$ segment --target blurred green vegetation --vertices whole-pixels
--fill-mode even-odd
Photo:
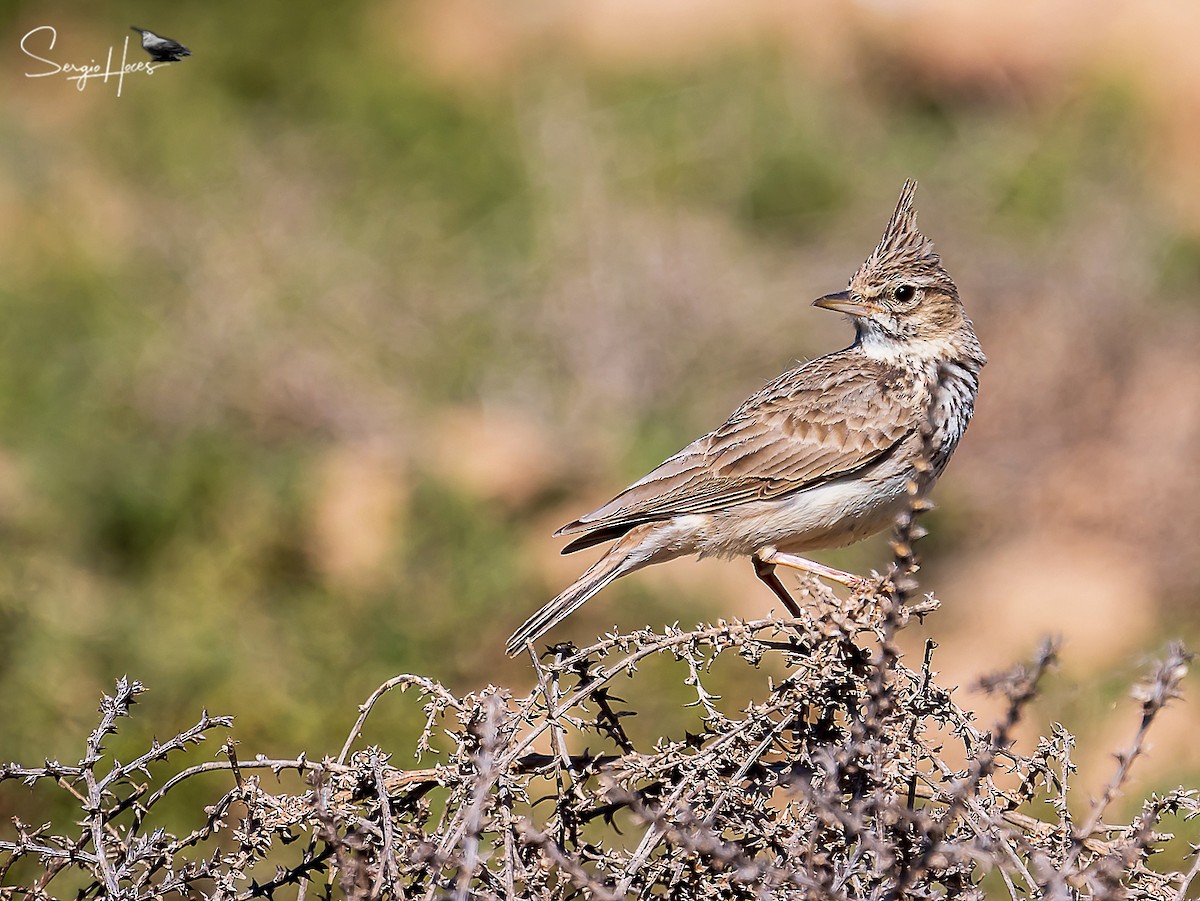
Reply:
[[[419,671],[459,689],[528,679],[527,663],[501,660],[503,637],[562,584],[549,531],[588,504],[599,502],[718,419],[739,399],[795,359],[829,350],[846,334],[836,323],[813,324],[806,300],[769,294],[793,256],[807,266],[815,295],[838,287],[869,248],[902,179],[917,173],[941,208],[995,218],[1004,245],[1035,257],[1037,234],[1088,213],[1079,200],[1101,182],[1137,194],[1143,141],[1136,102],[1103,79],[1083,85],[1052,114],[1018,97],[980,99],[897,78],[887,66],[823,80],[775,46],[721,53],[685,66],[620,70],[557,53],[527,60],[512,76],[462,84],[429,75],[370,3],[306,9],[215,1],[201,11],[13,4],[2,14],[7,41],[45,20],[59,27],[61,59],[88,59],[135,21],[188,43],[195,57],[125,85],[122,98],[102,84],[77,93],[59,78],[25,82],[11,57],[0,128],[2,223],[0,310],[0,760],[77,759],[100,692],[124,672],[147,683],[144,717],[161,735],[192,722],[200,707],[235,714],[243,749],[271,754],[335,753],[363,697],[394,672]],[[332,490],[322,479],[333,453],[382,445],[402,490],[383,528],[384,555],[344,576],[321,545]],[[544,453],[580,462],[553,467],[531,456],[533,488],[508,497],[502,473],[493,492],[462,483],[435,435],[446,409],[519,410],[539,424]],[[766,268],[760,291],[707,297],[709,268],[670,257],[671,236],[647,249],[644,268],[609,265],[677,215],[691,217],[743,252],[745,269]],[[714,587],[656,590],[634,578],[613,587],[567,633],[736,613]],[[1152,257],[1168,290],[1195,303],[1196,237],[1165,228]],[[422,721],[408,700],[376,714],[368,738],[403,747]],[[644,719],[682,731],[678,679],[645,702]],[[953,554],[963,517],[952,503],[935,526],[937,554]],[[879,543],[839,554],[841,565],[883,567]],[[114,751],[142,746],[144,734],[117,737]],[[22,799],[4,796],[0,810],[20,812]],[[461,453],[488,457],[487,440]],[[729,262],[730,286],[744,270]]]

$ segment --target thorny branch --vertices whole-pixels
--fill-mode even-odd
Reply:
[[[123,678],[102,702],[100,719],[77,764],[0,765],[0,783],[23,784],[47,801],[56,793],[75,810],[60,820],[31,826],[17,819],[0,839],[0,901],[73,895],[82,899],[273,898],[282,888],[305,899],[316,876],[318,897],[378,898],[481,899],[755,898],[820,899],[983,898],[983,877],[998,872],[995,888],[1013,898],[1183,900],[1200,873],[1185,836],[1171,836],[1167,826],[1200,816],[1198,792],[1181,789],[1147,799],[1126,825],[1107,822],[1162,708],[1178,694],[1190,657],[1174,644],[1135,695],[1141,711],[1133,738],[1093,807],[1071,814],[1066,799],[1076,773],[1074,738],[1058,724],[1025,755],[1011,741],[1057,651],[1046,644],[1029,666],[983,682],[1006,701],[1002,719],[985,730],[937,679],[932,640],[916,669],[906,666],[895,636],[911,622],[938,607],[932,596],[916,597],[914,545],[929,471],[919,468],[894,544],[896,561],[887,574],[845,600],[815,582],[803,586],[804,614],[793,620],[723,621],[694,628],[610,634],[584,650],[560,645],[533,666],[537,684],[523,697],[492,687],[459,697],[429,678],[406,674],[385,682],[362,705],[336,757],[239,758],[230,739],[224,757],[161,774],[167,760],[233,722],[203,713],[195,725],[123,764],[108,757],[103,742],[129,714],[142,685]],[[403,749],[359,748],[369,717],[383,699],[412,686],[420,696],[425,725],[415,744],[416,766],[395,766]],[[627,730],[621,723],[647,700],[637,675],[641,662],[654,657],[676,669],[692,724],[671,735],[647,723]],[[178,836],[157,824],[165,800],[198,775],[228,773],[193,830]],[[718,659],[726,671],[740,667],[741,698],[705,686]],[[1150,856],[1170,845],[1180,847],[1178,872],[1150,867]],[[264,784],[294,770],[309,782],[273,794]],[[613,694],[618,678],[629,701]]]
[[[269,897],[338,863],[338,885],[352,897],[568,898],[651,897],[921,898],[937,893],[980,898],[979,881],[994,868],[1010,897],[1182,899],[1200,871],[1155,872],[1149,856],[1171,842],[1163,818],[1200,815],[1196,792],[1180,790],[1150,799],[1125,827],[1105,822],[1160,709],[1177,695],[1188,656],[1174,645],[1136,696],[1141,708],[1134,738],[1093,809],[1073,822],[1063,800],[1074,773],[1073,740],[1059,725],[1025,757],[1011,749],[1011,734],[1054,654],[1047,646],[1028,668],[985,681],[1008,701],[1002,719],[984,732],[938,683],[929,656],[914,670],[879,646],[891,627],[904,628],[910,608],[890,609],[875,593],[840,601],[815,586],[809,589],[812,615],[790,623],[765,620],[612,636],[588,651],[559,652],[539,667],[538,686],[519,699],[493,689],[457,698],[433,683],[420,683],[430,722],[452,740],[449,751],[425,750],[419,768],[395,767],[395,757],[373,747],[325,760],[251,758],[204,761],[161,779],[156,775],[169,753],[186,749],[231,721],[203,714],[196,725],[123,765],[109,759],[103,745],[142,687],[124,679],[108,699],[79,764],[4,765],[0,782],[23,782],[39,792],[70,792],[80,824],[17,825],[0,843],[0,898],[48,898],[58,882],[87,898]],[[713,711],[695,707],[696,727],[645,743],[609,722],[625,712],[607,689],[612,679],[652,653],[676,662],[681,682],[710,698]],[[230,782],[194,831],[178,837],[152,824],[162,800],[185,781],[212,771],[227,772]],[[764,673],[762,695],[733,706],[698,684],[718,657]],[[271,794],[261,780],[290,770],[313,775],[312,789]],[[544,809],[534,803],[549,790],[556,804]],[[549,728],[552,738],[541,751],[534,744]]]

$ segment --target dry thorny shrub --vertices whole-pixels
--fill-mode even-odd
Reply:
[[[193,765],[157,785],[150,768],[232,722],[205,713],[193,727],[126,763],[107,758],[102,744],[144,688],[120,679],[78,764],[0,767],[0,779],[71,792],[82,815],[78,825],[17,823],[15,840],[0,842],[1,897],[51,897],[62,873],[83,871],[83,898],[270,897],[296,883],[304,894],[413,898],[724,897],[866,898],[983,897],[980,880],[992,871],[1011,897],[1183,899],[1200,863],[1185,874],[1155,872],[1147,862],[1172,836],[1157,831],[1164,815],[1200,813],[1197,792],[1182,789],[1146,800],[1130,824],[1114,826],[1103,817],[1127,778],[1155,716],[1176,694],[1189,657],[1174,646],[1137,694],[1141,723],[1101,797],[1077,820],[1067,806],[1074,738],[1059,726],[1025,756],[1011,749],[1012,730],[1055,652],[1048,644],[1031,664],[984,682],[1007,699],[1007,715],[984,732],[931,676],[932,641],[920,668],[903,664],[893,639],[898,628],[937,605],[930,597],[906,604],[898,573],[845,603],[814,587],[808,616],[796,621],[724,622],[695,629],[613,635],[584,650],[555,648],[532,693],[520,699],[493,687],[460,698],[421,676],[397,676],[371,695],[337,759],[239,760],[230,740],[223,759]],[[638,749],[629,738],[611,685],[652,655],[667,655],[684,665],[704,723],[699,732]],[[376,702],[394,688],[421,691],[428,721],[416,752],[439,760],[428,768],[402,769],[378,746],[350,752]],[[204,823],[188,835],[150,828],[158,802],[186,779],[213,769],[231,770],[234,786],[205,810]],[[723,712],[702,681],[718,656],[758,669],[772,655],[786,663],[789,674],[733,716]],[[310,790],[272,795],[257,772],[306,771]],[[36,878],[12,887],[8,875],[21,858],[37,858]],[[451,742],[441,755],[432,747],[444,736]],[[586,742],[600,750],[570,750]]]
[[[983,898],[986,890],[1011,898],[1183,899],[1200,868],[1200,856],[1187,872],[1156,872],[1149,858],[1177,838],[1164,831],[1164,818],[1200,815],[1199,793],[1183,789],[1148,798],[1127,825],[1106,821],[1157,715],[1177,694],[1190,657],[1175,645],[1136,693],[1141,720],[1099,798],[1083,814],[1068,807],[1074,738],[1058,725],[1026,755],[1013,749],[1013,729],[1056,653],[1048,643],[1029,665],[983,681],[984,688],[1006,699],[1006,715],[986,732],[933,680],[931,640],[918,669],[903,663],[895,640],[897,631],[938,606],[932,596],[914,597],[912,542],[923,532],[913,519],[928,505],[915,481],[911,509],[898,522],[891,572],[845,602],[811,582],[805,616],[610,635],[583,651],[561,645],[534,662],[538,685],[522,699],[494,686],[459,698],[432,680],[407,674],[389,680],[368,699],[337,758],[240,759],[230,739],[222,759],[191,765],[159,785],[150,768],[232,723],[204,713],[193,727],[124,764],[106,756],[103,745],[144,687],[123,678],[101,704],[102,717],[77,765],[2,766],[0,780],[21,780],[37,790],[69,792],[82,816],[76,825],[15,823],[15,837],[0,844],[0,898],[51,897],[58,885],[80,885],[80,898],[253,897],[466,898]],[[612,686],[655,656],[677,661],[698,711],[699,731],[638,747],[621,724],[626,711]],[[422,768],[403,769],[379,746],[353,750],[374,707],[389,691],[412,687],[423,695],[426,724],[415,751]],[[152,827],[156,805],[181,783],[211,770],[228,770],[234,786],[205,809],[202,824],[185,836]],[[704,685],[717,659],[757,670],[763,696],[728,714]],[[259,774],[294,770],[307,774],[308,790],[271,794]],[[9,884],[20,860],[37,863],[25,885]],[[782,666],[787,676],[777,681],[761,671]]]

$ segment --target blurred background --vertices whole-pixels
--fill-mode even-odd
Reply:
[[[918,178],[920,220],[957,282],[989,356],[975,421],[936,493],[922,579],[945,606],[907,636],[916,657],[926,635],[940,642],[935,665],[966,707],[984,703],[968,687],[979,675],[1027,656],[1043,634],[1063,635],[1063,662],[1029,727],[1034,736],[1059,719],[1078,735],[1085,780],[1100,785],[1137,718],[1126,687],[1170,637],[1200,638],[1200,55],[1200,5],[1065,2],[609,0],[418,0],[338,3],[39,3],[0,6],[0,273],[0,760],[78,759],[101,692],[125,672],[149,685],[129,746],[190,725],[201,707],[235,715],[245,754],[336,753],[362,699],[391,674],[420,671],[461,692],[491,683],[529,688],[529,662],[503,659],[505,636],[588,565],[587,555],[560,558],[554,528],[608,499],[788,366],[848,344],[849,324],[808,304],[843,285],[877,240],[905,177]],[[766,614],[773,601],[745,563],[679,561],[618,582],[552,636],[586,643],[604,629]],[[52,24],[58,42],[29,45],[58,63],[86,64],[130,40],[130,62],[145,58],[128,26],[139,24],[189,45],[190,60],[81,91],[18,49],[27,31]],[[1194,678],[1191,703],[1169,709],[1139,774],[1152,786],[1177,784],[1200,773]],[[421,722],[416,703],[397,701],[374,715],[368,738],[401,749]],[[887,566],[886,537],[820,558],[862,572]],[[671,674],[641,706],[670,727],[685,690]],[[5,793],[4,818],[27,801]]]

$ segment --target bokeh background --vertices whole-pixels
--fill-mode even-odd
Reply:
[[[974,423],[941,485],[923,549],[925,583],[945,604],[907,639],[938,639],[937,667],[970,707],[975,677],[1026,656],[1044,633],[1064,637],[1063,661],[1030,725],[1032,735],[1059,719],[1080,737],[1079,766],[1098,785],[1135,722],[1126,687],[1169,638],[1200,639],[1200,140],[1200,5],[1183,3],[902,0],[653,0],[419,0],[330,3],[6,3],[0,13],[0,740],[0,760],[78,759],[101,692],[125,672],[149,685],[131,744],[187,726],[202,707],[233,715],[244,753],[336,753],[362,699],[395,672],[423,672],[456,690],[532,684],[528,662],[503,659],[504,637],[589,562],[559,556],[553,528],[598,504],[725,415],[747,394],[796,361],[845,346],[850,326],[808,303],[843,284],[875,243],[905,177],[920,179],[919,218],[957,281],[990,358]],[[606,628],[766,614],[772,601],[745,563],[680,562],[618,582],[554,635],[586,642]],[[52,59],[83,64],[120,46],[134,23],[190,45],[193,58],[116,86],[24,76],[42,67],[19,51],[21,35],[43,24],[59,30]],[[1169,710],[1139,775],[1152,788],[1200,776],[1194,700]],[[420,723],[415,703],[376,713],[369,738],[399,749]],[[821,558],[863,572],[887,564],[885,539]],[[644,708],[666,729],[683,690],[669,673]],[[6,791],[0,813],[23,812],[28,799]]]

